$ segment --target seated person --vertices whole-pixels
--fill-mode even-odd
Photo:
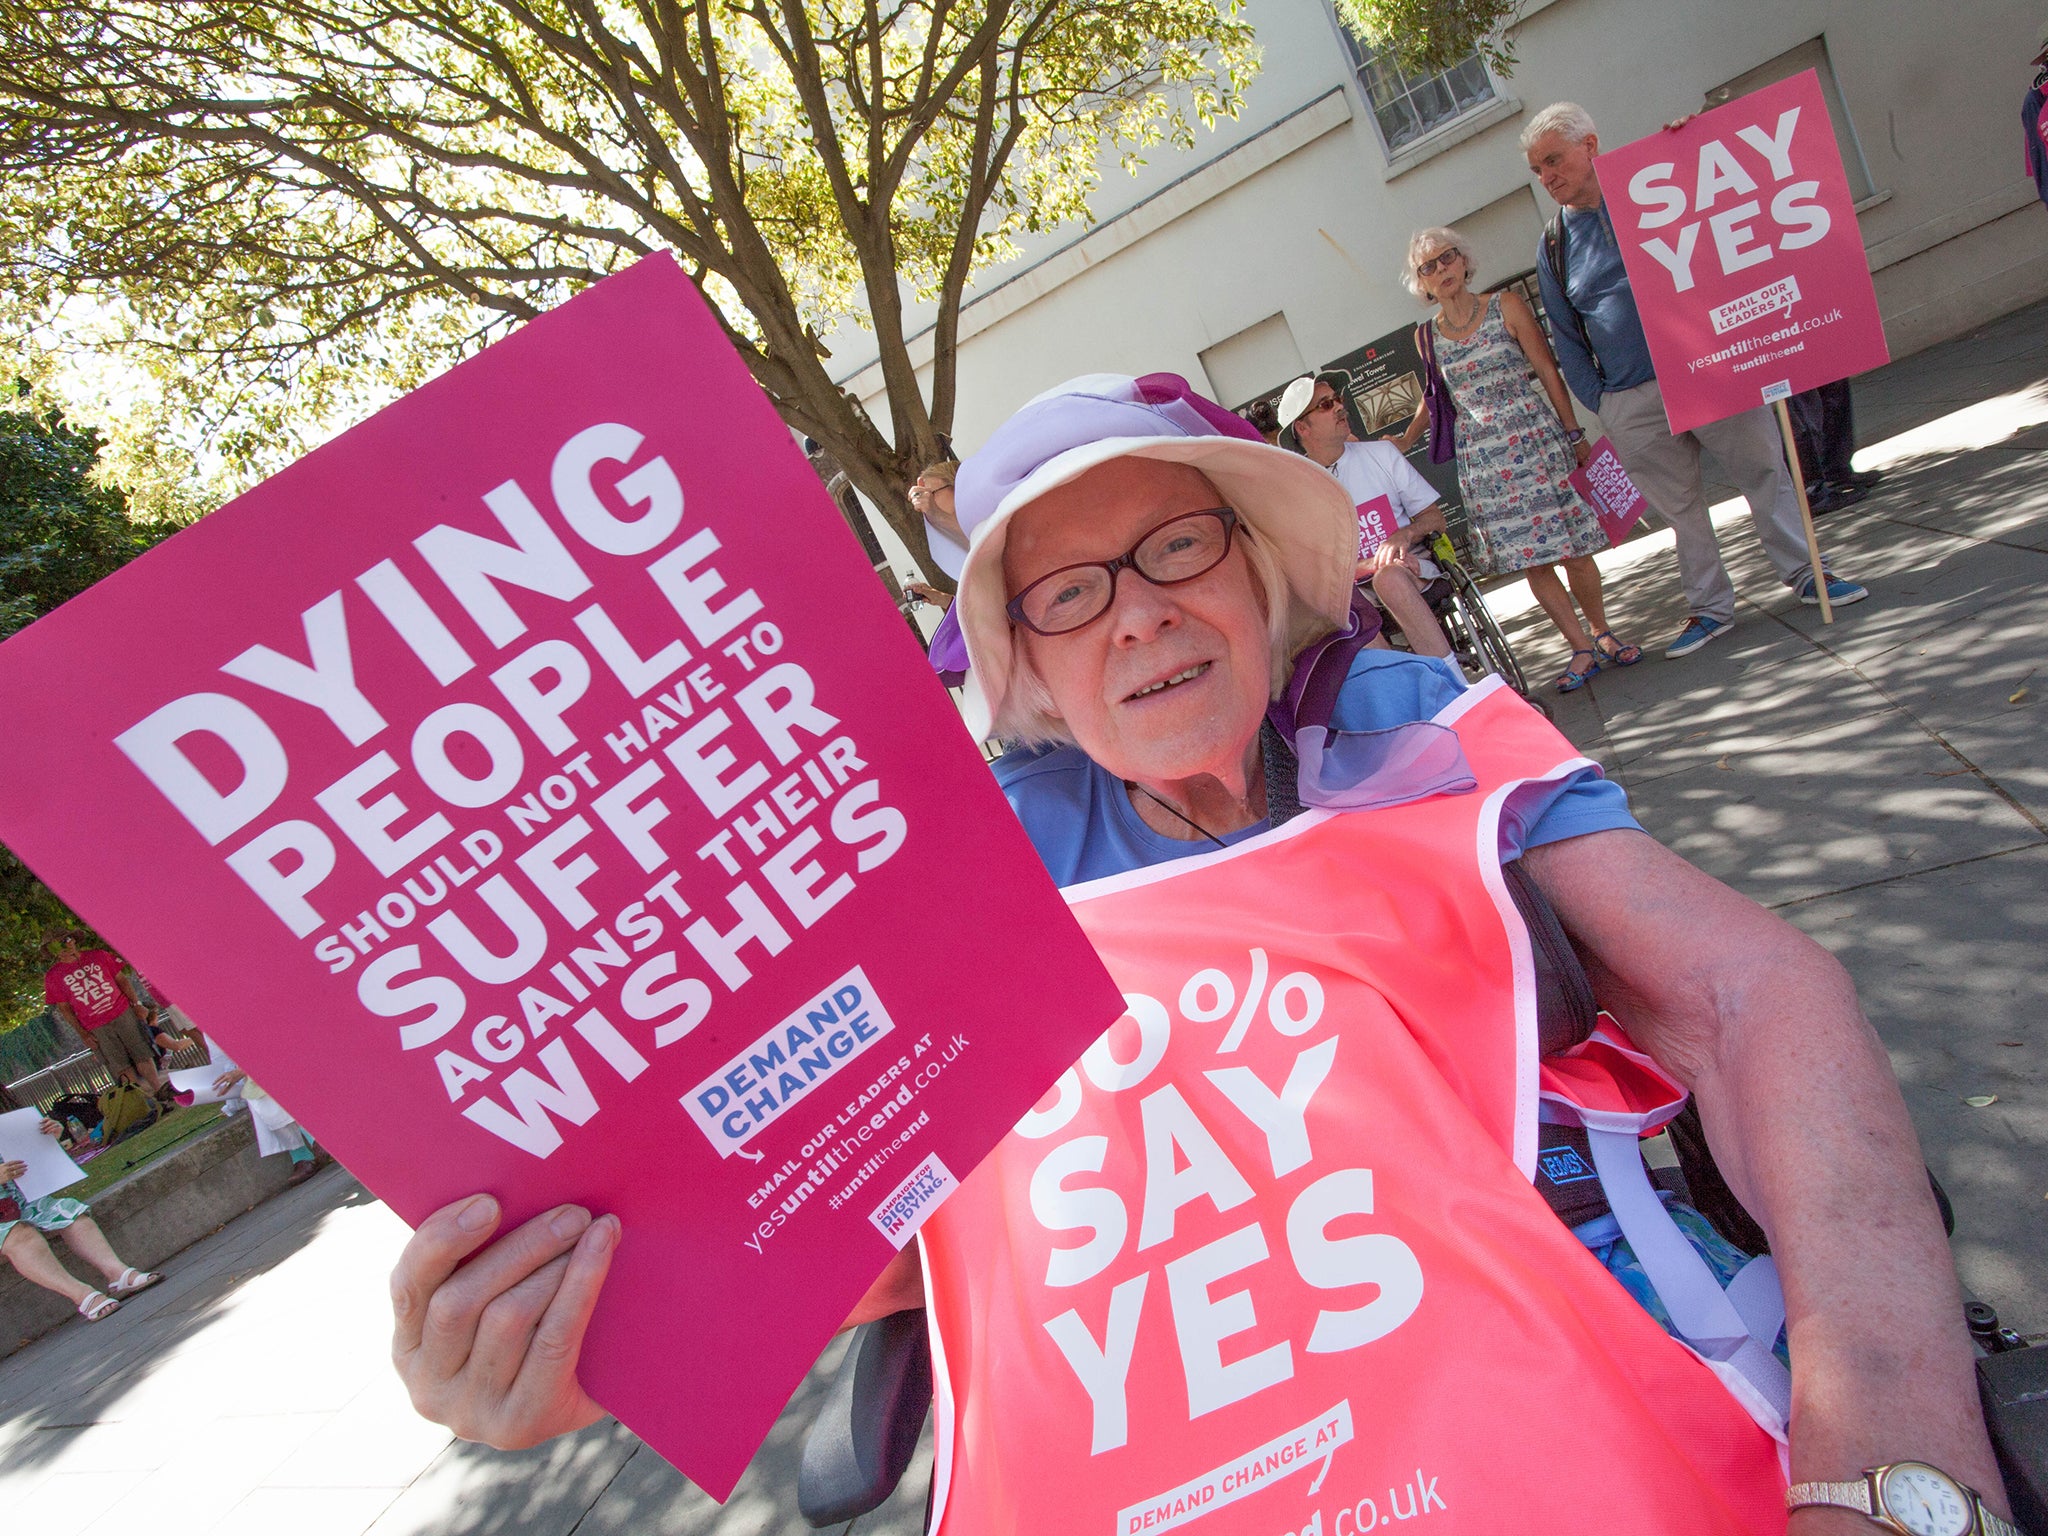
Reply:
[[[88,1322],[98,1322],[119,1308],[120,1299],[159,1283],[162,1274],[134,1269],[116,1254],[84,1203],[55,1192],[32,1201],[23,1199],[17,1181],[28,1168],[21,1161],[0,1161],[0,1253],[27,1281],[64,1296]],[[93,1289],[70,1274],[53,1252],[45,1234],[59,1231],[72,1251],[100,1273],[106,1283],[104,1291]],[[60,1138],[63,1128],[47,1117],[39,1123],[42,1134]]]
[[[1241,437],[1204,403],[1097,375],[1034,400],[961,467],[957,505],[973,541],[956,602],[970,654],[969,731],[1065,746],[997,770],[1022,822],[1059,880],[1148,872],[1075,898],[1077,913],[1132,1003],[1133,1035],[1109,1032],[948,1200],[862,1299],[849,1324],[928,1305],[941,1377],[940,1532],[1134,1529],[1207,1472],[1289,1462],[1215,1530],[1353,1529],[1429,1512],[1443,1531],[1730,1532],[1785,1528],[1786,1479],[1844,1481],[1905,1458],[1930,1464],[2002,1510],[1950,1253],[1898,1086],[1843,968],[1819,945],[1645,836],[1620,795],[1505,688],[1466,690],[1443,662],[1361,649],[1330,718],[1379,749],[1346,814],[1302,818],[1272,838],[1263,721],[1296,656],[1348,616],[1356,538],[1351,496],[1299,457]],[[1548,901],[1650,1077],[1691,1090],[1725,1177],[1772,1240],[1791,1350],[1782,1412],[1667,1334],[1531,1191],[1539,1088],[1522,924],[1497,895],[1510,862]],[[580,1341],[620,1233],[616,1219],[562,1206],[497,1239],[498,1204],[479,1194],[423,1222],[394,1272],[395,1360],[419,1411],[472,1439],[524,1447],[602,1416],[574,1376]],[[1270,1008],[1223,1066],[1226,972],[1231,950],[1273,960]],[[1798,1536],[1869,1529],[1861,1515],[1819,1508],[1793,1518]],[[1322,1425],[1334,1460],[1298,1448]],[[1302,802],[1325,790],[1304,754]],[[1117,927],[1149,920],[1147,953]]]
[[[1301,452],[1330,471],[1351,497],[1360,518],[1360,553],[1353,579],[1371,582],[1373,595],[1418,655],[1448,657],[1452,651],[1422,589],[1443,574],[1426,552],[1433,535],[1448,531],[1438,494],[1393,444],[1383,441],[1366,442],[1355,439],[1342,398],[1343,374],[1330,372],[1293,381],[1281,398],[1278,420],[1292,428]],[[1384,497],[1397,527],[1375,533],[1365,527],[1374,499]]]

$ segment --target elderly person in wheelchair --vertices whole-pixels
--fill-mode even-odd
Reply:
[[[1794,1530],[2009,1531],[1943,1230],[1899,1091],[1842,967],[1794,929],[1664,849],[1636,827],[1622,795],[1497,680],[1471,690],[1446,662],[1364,647],[1350,608],[1357,530],[1351,498],[1317,465],[1262,443],[1175,379],[1089,376],[1027,404],[960,471],[956,503],[972,544],[957,602],[970,653],[969,726],[1023,742],[995,771],[1056,881],[1119,981],[1131,1008],[970,1176],[863,1299],[850,1324],[928,1306],[941,1421],[934,1528],[952,1533],[1070,1529],[1351,1532],[1426,1514],[1444,1531],[1732,1532]],[[395,1357],[419,1410],[471,1438],[523,1447],[601,1416],[574,1377],[579,1342],[619,1232],[615,1219],[565,1208],[497,1239],[495,1203],[477,1196],[424,1222],[394,1273]],[[1768,1236],[1772,1259],[1753,1263],[1649,1187],[1634,1143],[1691,1093],[1725,1179]]]

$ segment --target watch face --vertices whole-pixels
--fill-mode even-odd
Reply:
[[[1878,1491],[1884,1512],[1914,1536],[1962,1536],[1971,1529],[1974,1517],[1971,1498],[1953,1479],[1933,1468],[1918,1463],[1901,1463],[1885,1473]]]

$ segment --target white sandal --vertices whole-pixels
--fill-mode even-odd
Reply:
[[[120,1308],[121,1303],[116,1299],[99,1291],[92,1291],[76,1305],[79,1315],[90,1323],[98,1322]]]
[[[121,1275],[107,1287],[107,1294],[114,1297],[127,1297],[149,1288],[164,1279],[161,1273],[141,1271],[129,1266]]]

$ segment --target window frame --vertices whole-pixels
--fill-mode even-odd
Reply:
[[[1413,82],[1384,51],[1373,49],[1333,13],[1332,18],[1351,61],[1350,82],[1360,97],[1389,166],[1412,157],[1438,135],[1451,132],[1470,117],[1505,100],[1500,84],[1477,51],[1467,55],[1449,68]],[[1390,143],[1381,119],[1381,108],[1368,81],[1368,72],[1376,63],[1400,75],[1402,87],[1400,99],[1420,119],[1413,106],[1416,85],[1426,87],[1470,66],[1475,66],[1486,92],[1398,144]]]

